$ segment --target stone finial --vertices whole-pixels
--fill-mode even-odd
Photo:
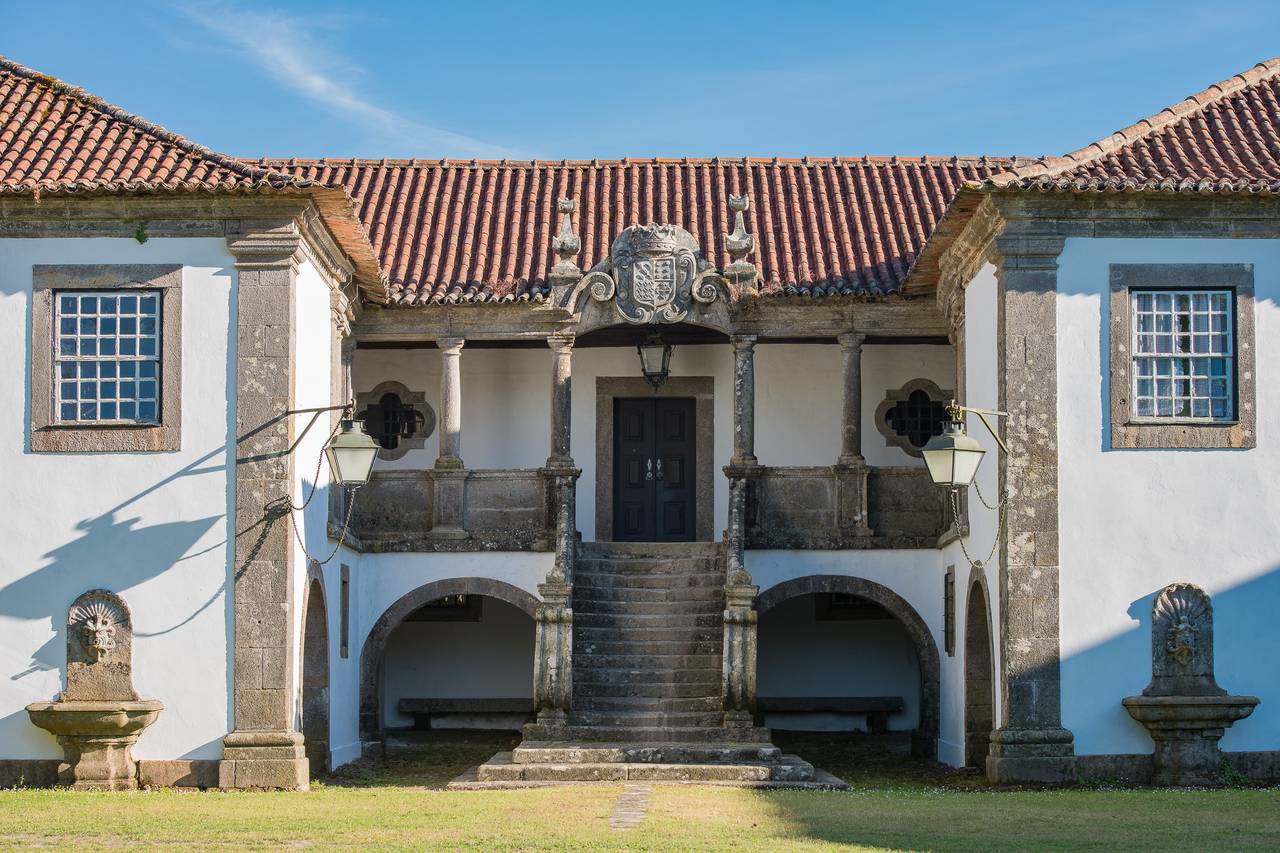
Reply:
[[[728,198],[729,209],[734,215],[734,230],[726,236],[726,248],[730,255],[731,262],[724,272],[726,277],[736,286],[739,291],[754,295],[756,289],[757,271],[755,267],[746,257],[754,251],[755,245],[754,237],[746,231],[744,214],[749,208],[749,195],[736,196],[731,194]]]
[[[574,260],[581,249],[581,240],[573,231],[572,215],[576,210],[576,201],[571,199],[558,199],[557,210],[561,215],[561,224],[559,233],[552,239],[552,248],[558,259],[550,274],[553,285],[571,284],[582,278],[582,272]]]

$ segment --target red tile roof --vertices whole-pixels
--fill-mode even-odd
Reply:
[[[983,184],[988,187],[1066,191],[1128,191],[1280,193],[1280,58],[1275,58],[1229,78],[1100,141],[1060,157],[1043,159],[991,178]]]
[[[559,224],[554,202],[563,196],[578,200],[573,224],[583,244],[577,263],[585,271],[607,255],[609,244],[625,226],[636,223],[674,223],[693,233],[711,262],[722,268],[730,262],[724,243],[732,224],[727,206],[728,194],[750,194],[747,228],[758,244],[750,258],[760,270],[763,293],[811,296],[888,294],[898,291],[913,260],[962,182],[980,180],[1010,167],[1010,159],[924,157],[916,159],[885,158],[780,160],[776,159],[661,159],[545,162],[475,161],[263,160],[259,167],[345,188],[354,199],[389,280],[393,304],[412,305],[463,302],[542,301],[548,293],[548,274],[555,261],[551,242]]]

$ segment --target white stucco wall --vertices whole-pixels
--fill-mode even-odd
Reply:
[[[229,403],[234,397],[234,266],[223,239],[99,239],[0,239],[0,364],[0,411],[4,412],[6,441],[0,449],[0,477],[9,495],[0,518],[0,539],[7,545],[0,563],[0,758],[56,758],[63,753],[53,737],[32,725],[23,706],[51,698],[63,688],[66,609],[81,592],[102,586],[120,594],[130,607],[134,625],[134,682],[140,696],[162,700],[166,708],[133,750],[138,758],[218,758],[229,726],[230,664],[227,638],[231,628],[227,592],[230,558],[226,520],[230,507],[228,443],[235,423]],[[182,442],[180,451],[161,453],[55,454],[27,453],[32,264],[177,263],[183,264]]]
[[[1074,735],[1078,754],[1149,753],[1153,746],[1144,729],[1130,718],[1119,703],[1122,697],[1140,692],[1150,679],[1150,608],[1155,594],[1172,581],[1197,583],[1213,596],[1218,680],[1231,693],[1256,695],[1263,701],[1252,716],[1231,728],[1220,744],[1227,750],[1280,749],[1280,628],[1274,615],[1280,594],[1280,491],[1274,484],[1280,462],[1280,385],[1271,380],[1271,369],[1280,359],[1280,242],[1267,240],[1121,239],[1069,239],[1059,261],[1057,334],[1063,723]],[[1111,450],[1108,429],[1108,323],[1109,263],[1254,263],[1256,296],[1257,448],[1252,450]]]
[[[965,664],[966,616],[972,583],[977,574],[964,550],[976,561],[987,563],[983,571],[989,590],[988,616],[993,638],[993,688],[998,722],[1001,698],[999,694],[999,569],[1001,550],[991,551],[998,534],[998,514],[985,508],[976,491],[971,488],[968,499],[970,534],[962,546],[960,542],[950,543],[941,554],[940,567],[955,566],[955,655],[942,655],[941,694],[942,716],[938,759],[955,767],[965,764]],[[996,343],[998,297],[995,267],[985,264],[965,288],[965,383],[963,403],[971,407],[998,410],[998,365]],[[967,432],[988,450],[975,480],[987,502],[995,506],[998,494],[999,448],[978,417],[971,414],[966,419]]]
[[[759,697],[855,697],[898,696],[904,698],[904,711],[889,715],[890,730],[912,730],[919,724],[920,675],[916,649],[898,619],[815,620],[815,595],[805,595],[782,602],[759,617],[757,669]],[[863,714],[768,714],[765,724],[775,728],[818,731],[865,730]]]
[[[534,624],[530,616],[522,610],[501,600],[482,598],[481,620],[474,622],[404,622],[391,634],[384,657],[384,675],[381,706],[384,720],[388,726],[409,726],[414,718],[397,712],[400,698],[533,698]],[[459,726],[467,721],[463,719],[434,721],[433,728]]]

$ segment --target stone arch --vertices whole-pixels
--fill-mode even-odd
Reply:
[[[304,747],[312,775],[327,769],[329,749],[329,654],[327,609],[322,570],[314,561],[309,566],[303,601],[303,628],[301,648],[300,685],[300,726],[304,739]]]
[[[985,574],[977,568],[971,576],[967,594],[964,648],[964,693],[965,761],[967,766],[984,768],[992,731],[995,727],[994,682],[994,651],[992,625]]]
[[[937,646],[926,622],[907,601],[887,587],[864,578],[836,575],[811,575],[779,583],[759,595],[755,601],[758,612],[763,613],[786,600],[807,594],[833,593],[852,594],[873,602],[892,614],[904,627],[916,651],[920,670],[920,722],[913,740],[912,751],[916,756],[935,758],[940,721],[940,666]]]
[[[363,645],[360,666],[360,730],[362,742],[381,740],[382,724],[379,691],[382,658],[391,634],[409,614],[431,601],[450,595],[482,595],[501,600],[518,608],[534,619],[539,600],[526,591],[505,582],[487,578],[461,577],[445,579],[425,584],[405,594],[384,611],[371,629]]]

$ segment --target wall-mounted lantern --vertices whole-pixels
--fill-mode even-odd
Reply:
[[[671,355],[674,348],[665,342],[660,333],[653,332],[637,347],[644,377],[656,389],[668,378]]]
[[[369,481],[374,461],[382,446],[366,432],[363,421],[345,418],[341,422],[340,430],[325,444],[324,452],[331,470],[334,482],[345,487],[357,487],[365,485]]]
[[[932,480],[935,484],[952,489],[967,487],[972,484],[979,466],[986,452],[977,440],[968,436],[963,420],[964,412],[976,413],[1000,447],[1007,453],[1007,449],[999,436],[987,420],[986,415],[1007,417],[1007,413],[961,406],[953,399],[947,409],[950,420],[941,434],[931,437],[921,451]]]

